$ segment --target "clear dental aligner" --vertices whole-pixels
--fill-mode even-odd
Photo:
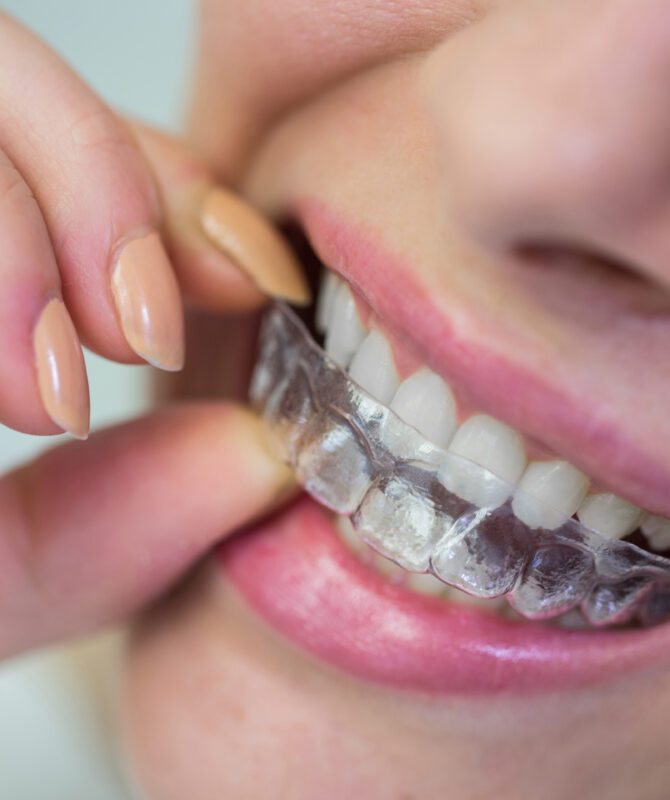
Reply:
[[[263,416],[280,457],[294,468],[300,485],[319,502],[341,515],[350,516],[354,528],[371,547],[410,572],[429,572],[445,583],[482,599],[505,596],[515,610],[529,619],[547,619],[578,608],[591,625],[604,626],[637,621],[647,626],[670,618],[670,559],[650,553],[628,542],[599,535],[571,517],[552,530],[530,529],[513,514],[509,500],[496,507],[478,507],[445,488],[444,475],[450,476],[449,485],[458,486],[458,476],[476,469],[493,490],[486,495],[510,498],[517,489],[470,460],[437,447],[388,408],[365,392],[318,346],[297,316],[284,304],[275,304],[265,316],[260,339],[260,352],[250,388],[251,403]]]

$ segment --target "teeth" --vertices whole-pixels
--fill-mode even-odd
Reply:
[[[445,382],[425,366],[414,373],[400,384],[391,402],[391,408],[405,421],[417,429],[429,440],[438,446],[446,448],[452,439],[457,427],[456,406],[452,392]]]
[[[481,598],[473,596],[454,588],[447,588],[446,596],[450,601],[454,601],[460,605],[496,613],[512,611],[505,597],[503,596],[495,598]]]
[[[587,496],[577,511],[578,518],[584,525],[601,534],[613,538],[621,538],[629,534],[638,527],[641,520],[642,510],[611,493],[600,493]]]
[[[352,552],[359,553],[368,546],[355,531],[349,518],[342,515],[337,515],[335,519],[335,525],[343,541]]]
[[[500,422],[481,414],[468,419],[456,432],[447,450],[435,445],[370,396],[319,350],[296,315],[284,304],[277,304],[264,321],[260,355],[252,378],[250,396],[253,408],[264,416],[276,454],[295,470],[297,481],[318,503],[352,518],[357,531],[372,546],[357,556],[363,570],[375,560],[374,548],[411,572],[430,571],[442,581],[479,597],[505,596],[518,615],[531,619],[549,619],[577,607],[591,626],[634,623],[656,625],[670,616],[669,561],[646,553],[629,542],[604,538],[572,520],[561,530],[533,532],[512,516],[511,502],[495,510],[491,508],[516,492],[527,463],[519,434]],[[651,537],[670,536],[670,522],[644,518],[644,531]],[[585,478],[563,464],[557,474],[571,473],[583,496]],[[527,488],[538,469],[548,469],[546,464],[530,468],[522,484]],[[398,594],[402,591],[386,585],[385,592]],[[459,500],[457,493],[473,502]]]
[[[361,387],[382,403],[388,404],[395,393],[399,381],[395,366],[391,349],[385,337],[378,330],[372,330],[363,341],[354,354],[349,367],[349,374]]]
[[[566,461],[560,460],[530,462],[519,483],[512,505],[513,511],[518,518],[532,528],[543,528],[551,530],[559,526],[576,512],[586,495],[589,483],[586,476]]]
[[[483,600],[469,595],[456,589],[451,588],[430,573],[413,573],[405,570],[390,560],[376,553],[364,543],[356,533],[348,517],[337,515],[335,519],[335,526],[346,547],[360,558],[370,567],[393,582],[401,583],[416,593],[437,597],[447,598],[451,601],[461,605],[472,606],[495,612],[500,612],[509,607],[504,597]]]
[[[456,463],[448,458],[439,471],[439,478],[446,488],[464,499],[481,507],[495,508],[503,503],[510,495],[512,486],[519,480],[526,464],[526,460],[521,438],[518,433],[508,426],[486,415],[474,415],[461,425],[448,448],[450,452],[476,463]],[[502,480],[492,480],[486,469]]]
[[[609,492],[587,495],[589,482],[586,476],[565,460],[527,462],[520,435],[510,427],[485,414],[475,415],[458,427],[455,400],[450,387],[436,374],[424,366],[400,383],[389,343],[378,330],[366,331],[362,325],[351,290],[334,272],[327,270],[323,277],[316,310],[316,329],[325,333],[325,349],[338,364],[349,371],[350,376],[372,396],[388,406],[434,444],[465,460],[446,458],[439,472],[439,479],[449,491],[480,507],[496,508],[507,500],[515,486],[512,508],[517,517],[531,528],[555,529],[575,513],[586,527],[611,538],[624,538],[639,526],[654,550],[670,550],[670,520],[649,514]],[[444,584],[429,574],[412,573],[407,580],[411,587],[429,594],[438,594],[444,590]],[[357,552],[367,548],[345,516],[338,519],[338,528],[349,548]],[[385,574],[394,574],[401,569],[383,557],[377,569]]]
[[[640,526],[643,533],[654,550],[663,551],[670,548],[670,520],[668,519],[649,514],[647,514],[643,519]]]
[[[331,319],[335,297],[341,282],[333,271],[326,270],[323,277],[317,303],[315,322],[315,326],[318,332],[325,333],[328,328]]]
[[[346,368],[355,352],[365,337],[366,332],[360,321],[353,296],[345,284],[341,284],[336,290],[332,303],[332,308],[325,343],[325,349],[329,354],[341,367]]]
[[[588,623],[583,616],[577,609],[573,609],[551,620],[556,627],[572,630],[586,630],[590,628]]]
[[[404,569],[391,560],[380,555],[376,555],[374,563],[376,570],[386,577],[391,578],[403,579],[407,573]]]
[[[448,588],[444,583],[431,574],[427,573],[408,573],[407,578],[407,586],[418,593],[435,596],[446,596]]]

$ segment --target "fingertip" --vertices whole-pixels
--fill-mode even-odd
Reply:
[[[222,186],[213,186],[205,193],[200,207],[199,218],[202,230],[210,244],[226,254],[236,265],[266,295],[301,305],[311,303],[311,292],[298,260],[285,240],[277,229],[243,198]]]
[[[311,303],[309,286],[298,260],[289,245],[274,225],[244,199],[231,190],[215,183],[208,169],[184,143],[148,128],[136,125],[132,127],[150,166],[163,198],[164,226],[169,248],[182,290],[190,303],[201,309],[234,312],[249,311],[260,308],[271,298],[279,298],[300,305]]]
[[[45,410],[54,423],[77,438],[84,439],[88,436],[90,421],[90,401],[87,374],[81,346],[75,327],[63,302],[58,298],[52,298],[41,311],[33,335],[39,393]]]
[[[177,280],[160,237],[155,230],[130,239],[124,243],[117,256],[111,279],[112,291],[120,326],[127,342],[134,352],[154,366],[169,372],[178,371],[183,367],[185,355],[185,343],[182,301]]]

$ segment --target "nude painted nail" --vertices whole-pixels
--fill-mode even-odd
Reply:
[[[54,298],[42,310],[35,328],[33,338],[39,390],[45,410],[55,423],[78,438],[85,439],[89,431],[90,405],[88,384],[84,359],[79,339],[69,313],[61,300]]]
[[[133,239],[124,246],[119,255],[112,274],[112,291],[121,327],[128,344],[139,355],[153,365],[168,371],[175,371],[182,368],[184,360],[184,327],[182,302],[177,281],[158,233],[154,232],[147,235]]]
[[[288,245],[279,233],[258,211],[237,195],[219,187],[210,190],[205,196],[201,210],[201,226],[210,242],[232,259],[243,272],[247,274],[260,290],[273,297],[284,299],[300,305],[307,304],[311,301],[310,290],[299,263]]]

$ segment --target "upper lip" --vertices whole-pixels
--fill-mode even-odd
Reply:
[[[444,307],[424,287],[406,262],[386,251],[382,244],[363,235],[350,223],[314,201],[303,199],[295,203],[294,210],[321,261],[352,284],[386,324],[407,339],[420,357],[473,401],[474,405],[541,442],[576,465],[601,485],[640,506],[663,516],[670,516],[670,455],[664,455],[658,439],[635,436],[635,424],[648,422],[640,418],[624,425],[619,418],[607,419],[606,398],[584,392],[584,386],[560,384],[553,375],[529,369],[487,348],[456,329]],[[660,439],[668,433],[659,431]]]

